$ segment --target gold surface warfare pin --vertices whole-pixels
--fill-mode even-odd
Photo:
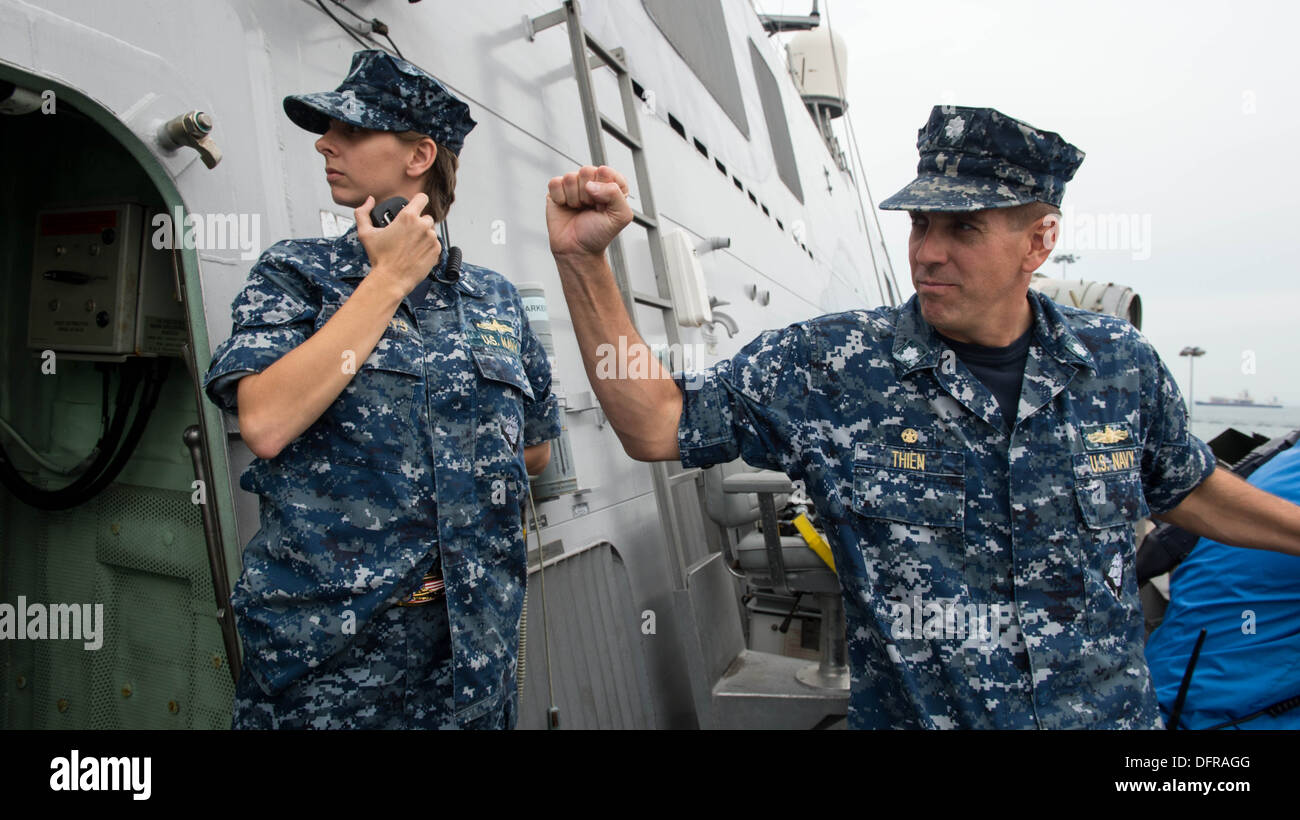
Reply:
[[[1103,430],[1094,432],[1087,435],[1088,441],[1094,444],[1113,444],[1126,440],[1129,436],[1128,431],[1123,429],[1117,430],[1108,425]]]

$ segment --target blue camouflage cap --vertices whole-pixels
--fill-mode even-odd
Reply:
[[[458,156],[465,137],[476,124],[470,115],[468,106],[452,94],[436,79],[415,65],[380,50],[364,50],[354,53],[349,74],[335,91],[286,96],[283,102],[285,112],[295,124],[314,133],[326,133],[331,118],[363,128],[394,132],[413,131],[428,135]]]
[[[990,108],[934,106],[926,125],[919,130],[917,143],[920,154],[916,179],[880,204],[880,209],[961,212],[1011,207],[1039,200],[1060,207],[1066,182],[1071,179],[1084,158],[1084,153],[1054,132],[1042,131]]]

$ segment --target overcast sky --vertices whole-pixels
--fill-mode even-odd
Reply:
[[[1278,397],[1286,405],[1300,405],[1300,256],[1294,247],[1300,228],[1300,90],[1299,14],[1291,3],[1126,2],[1044,3],[944,0],[923,3],[822,0],[822,20],[849,43],[849,107],[873,198],[877,203],[912,179],[916,164],[915,135],[935,103],[990,107],[1061,135],[1087,153],[1065,196],[1066,218],[1073,217],[1077,242],[1086,221],[1123,219],[1139,228],[1124,249],[1079,248],[1069,276],[1126,284],[1140,293],[1144,308],[1143,328],[1187,393],[1187,359],[1177,355],[1184,346],[1197,345],[1208,351],[1196,364],[1196,398],[1250,391],[1257,400]],[[910,295],[906,214],[880,211],[881,224],[900,285]],[[812,0],[758,0],[762,12],[807,14]],[[1062,266],[1049,260],[1042,271],[1059,278]]]

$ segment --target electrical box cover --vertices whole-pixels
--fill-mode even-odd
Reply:
[[[47,209],[38,213],[34,245],[27,344],[30,348],[96,356],[177,355],[188,336],[182,306],[177,298],[171,253],[147,245],[142,206],[133,202]]]
[[[666,236],[663,241],[669,284],[670,295],[680,326],[694,327],[712,322],[713,318],[707,286],[702,269],[696,253],[693,240],[684,232],[678,231]]]

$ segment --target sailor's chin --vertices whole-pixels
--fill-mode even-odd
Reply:
[[[366,196],[339,184],[332,182],[330,184],[332,198],[335,204],[354,209],[363,204],[366,200]]]
[[[942,332],[942,327],[950,324],[950,320],[958,317],[959,313],[951,302],[942,295],[918,292],[918,301],[921,314],[925,321]]]

